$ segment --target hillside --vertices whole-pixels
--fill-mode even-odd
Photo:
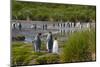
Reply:
[[[17,1],[13,0],[12,3],[12,20],[25,20],[30,19],[28,20],[33,20],[38,21],[36,20],[45,21],[64,21],[62,22],[69,21],[75,22],[78,21],[86,22],[91,21],[95,21],[96,19],[96,6],[82,5],[65,4],[49,3],[33,2],[25,2]]]

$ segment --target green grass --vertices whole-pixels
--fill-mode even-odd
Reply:
[[[42,55],[45,55],[47,53],[45,52],[34,52],[34,48],[32,44],[30,43],[26,43],[17,41],[13,41],[15,42],[12,42],[12,63],[13,67],[15,65],[19,66],[22,65],[27,65],[31,63],[31,61],[37,58]],[[43,47],[42,50],[44,48],[44,44],[42,47]],[[33,64],[34,64],[34,63],[33,62]]]
[[[30,63],[29,62],[29,60],[33,59],[32,58],[32,56],[33,52],[32,54],[33,50],[32,45],[21,42],[13,42],[12,45],[12,58],[13,62],[12,60],[13,65],[22,65]]]
[[[73,34],[69,37],[68,41],[64,43],[66,44],[63,45],[65,45],[62,51],[61,57],[61,61],[64,62],[73,62],[88,61],[92,61],[93,57],[92,59],[92,54],[95,54],[95,49],[96,51],[95,47],[96,48],[95,31],[91,30],[92,31],[87,31],[77,32]]]
[[[59,63],[59,59],[60,61],[59,56],[60,55],[49,53],[45,55],[43,55],[35,59],[35,63],[38,64],[48,64],[55,63]]]

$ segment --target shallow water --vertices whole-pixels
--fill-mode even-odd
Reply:
[[[68,27],[69,26],[65,23],[59,22],[60,23],[56,22],[55,23],[49,22],[38,21],[35,21],[31,22],[20,22],[22,26],[22,30],[20,31],[18,26],[18,22],[14,23],[16,22],[12,22],[12,24],[16,23],[14,24],[16,24],[14,29],[13,25],[12,26],[12,36],[23,35],[24,35],[26,39],[25,38],[25,42],[32,42],[33,41],[35,36],[36,36],[37,33],[42,33],[41,39],[42,41],[46,41],[47,34],[50,30],[52,33],[54,38],[56,36],[57,37],[59,41],[63,41],[67,40],[67,37],[72,33],[75,31],[81,30],[86,28],[87,24],[88,23],[82,23],[82,28],[78,27],[72,27],[74,26]],[[33,24],[36,24],[36,29],[35,29]],[[47,25],[47,28],[44,26],[44,29],[43,26],[44,25]],[[61,25],[62,23],[62,27]],[[94,23],[93,25],[95,25]]]

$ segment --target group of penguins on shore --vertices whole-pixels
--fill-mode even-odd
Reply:
[[[67,22],[65,23],[52,23],[52,27],[55,28],[77,28],[81,29],[83,27],[83,23],[77,22],[78,23],[71,22]],[[23,24],[19,22],[20,23],[12,23],[12,29],[17,29],[22,30]],[[42,27],[42,28],[40,29],[47,30],[49,25],[47,24],[42,24],[41,23]],[[36,24],[32,24],[30,27],[31,29],[35,29],[35,31],[38,27],[38,25]],[[91,23],[86,23],[86,26],[84,27],[89,28]]]

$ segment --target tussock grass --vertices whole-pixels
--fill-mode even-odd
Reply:
[[[95,47],[96,49],[96,44],[95,31],[94,30],[88,31],[89,30],[85,31],[77,32],[73,34],[69,37],[69,38],[67,42],[65,42],[65,44],[63,45],[65,45],[62,51],[61,57],[61,61],[64,62],[73,62],[88,61],[92,61],[93,60],[92,55],[93,53],[94,55],[96,50]]]

